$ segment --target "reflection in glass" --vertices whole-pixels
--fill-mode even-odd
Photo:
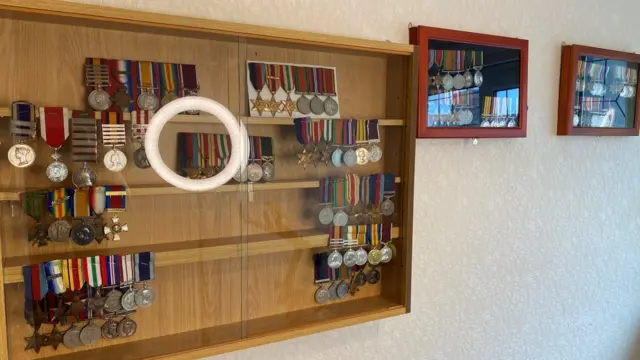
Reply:
[[[634,128],[634,118],[635,110],[638,64],[628,63],[624,61],[612,60],[589,56],[580,56],[576,72],[574,115],[573,114],[573,127]]]
[[[517,127],[519,118],[520,56],[519,50],[435,40],[429,40],[429,48],[428,127]]]

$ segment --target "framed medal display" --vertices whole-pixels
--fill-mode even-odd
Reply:
[[[640,99],[637,95],[638,85],[638,73],[640,61],[640,55],[579,45],[563,45],[562,49],[560,87],[558,109],[558,135],[613,136],[638,136],[640,129],[638,118],[638,109],[640,105]]]
[[[410,28],[410,42],[419,46],[418,105],[418,138],[481,138],[526,137],[527,87],[528,59],[528,40],[421,26]]]
[[[410,312],[414,171],[418,103],[412,80],[417,77],[419,53],[414,45],[354,39],[262,27],[45,0],[33,0],[17,6],[15,1],[0,0],[0,17],[7,60],[14,71],[1,73],[0,119],[7,123],[0,131],[8,161],[0,162],[3,179],[0,190],[0,359],[199,358]],[[485,86],[490,80],[486,67],[451,74],[446,87],[465,89],[483,74]],[[169,172],[192,185],[229,176],[219,187],[194,192],[163,180]],[[207,98],[221,112],[192,108],[199,100],[193,96]],[[460,103],[482,104],[482,96],[460,96]],[[240,145],[231,121],[244,125]],[[235,160],[238,148],[247,152],[246,162]],[[96,21],[95,15],[108,11],[111,16]],[[27,54],[46,53],[46,60]],[[158,154],[167,168],[158,166]]]

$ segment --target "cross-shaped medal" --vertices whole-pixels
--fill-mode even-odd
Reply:
[[[120,240],[120,233],[124,232],[128,232],[129,229],[127,224],[120,224],[120,218],[116,215],[115,214],[112,218],[112,222],[111,226],[107,225],[104,226],[104,231],[106,235],[111,234],[112,234],[112,240],[116,241]]]

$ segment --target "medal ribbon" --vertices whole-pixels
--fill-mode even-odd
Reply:
[[[132,138],[135,140],[140,142],[144,140],[144,136],[146,133],[149,124],[151,120],[155,113],[153,111],[143,110],[137,111],[131,111],[131,120]]]
[[[197,79],[196,66],[192,64],[179,64],[180,71],[179,72],[179,77],[182,81],[181,80],[183,91],[183,96],[190,95],[198,92],[199,88]]]
[[[379,120],[377,119],[367,120],[367,139],[371,142],[377,143],[380,142],[379,129]]]
[[[106,206],[106,188],[102,186],[90,187],[90,205],[92,210],[94,214],[100,215],[100,214],[104,213]]]
[[[389,223],[384,223],[386,224],[378,224],[378,229],[381,243],[385,243],[390,242],[392,239],[392,232],[393,224]]]
[[[386,173],[385,175],[384,173],[384,194],[387,195],[391,195],[395,194],[395,190],[396,186],[395,182],[395,178],[394,174],[390,173]]]
[[[105,208],[107,212],[120,212],[126,210],[126,186],[105,186]]]
[[[299,143],[306,146],[309,142],[309,135],[308,124],[313,120],[309,117],[304,117],[302,118],[298,118],[294,119],[294,124],[296,132],[296,137]]]
[[[73,198],[73,205],[71,215],[73,217],[79,218],[90,217],[91,215],[90,204],[90,200],[89,202],[90,197],[89,188],[85,188],[81,189],[76,189]]]
[[[325,205],[330,204],[332,203],[333,193],[332,195],[333,186],[330,186],[331,180],[331,178],[325,178],[320,180],[320,204]]]
[[[483,56],[483,51],[474,51],[473,50],[472,57],[474,68],[477,66],[481,68],[482,68],[484,63]]]
[[[23,205],[23,209],[24,213],[31,217],[38,223],[40,223],[44,212],[45,206],[45,200],[48,193],[46,190],[39,190],[19,194]]]
[[[138,68],[139,84],[142,90],[149,90],[151,93],[155,87],[155,83],[154,68],[153,63],[148,61],[138,61]]]
[[[60,188],[46,194],[46,204],[49,211],[56,219],[61,219],[67,216],[72,204],[73,200],[73,189]]]
[[[25,285],[24,290],[25,306],[27,306],[30,302],[32,307],[33,298],[34,292],[33,294],[32,273],[32,267],[29,265],[22,267],[23,280]]]
[[[443,57],[444,55],[443,50],[435,50],[434,53],[434,62],[437,68],[440,69],[442,68],[443,62]]]
[[[327,272],[328,266],[328,255],[327,251],[322,253],[314,254],[314,283],[317,284],[323,283],[329,281],[328,270]]]
[[[53,260],[55,261],[48,262],[44,264],[44,268],[49,291],[58,295],[64,293],[66,290],[63,280],[62,275],[62,268],[59,260]]]
[[[155,253],[151,252],[144,252],[135,255],[135,276],[136,282],[141,282],[153,280],[155,279]]]
[[[30,267],[30,270],[24,270],[23,266],[23,276],[27,276],[30,275],[30,280],[28,281],[28,285],[29,286],[25,285],[25,292],[27,287],[31,287],[31,300],[39,301],[47,294],[48,290],[47,280],[43,264],[33,264],[24,267]],[[27,284],[27,279],[25,279],[25,284]]]
[[[272,160],[273,154],[273,139],[270,137],[260,137],[261,147],[261,159],[264,160]]]
[[[84,271],[85,275],[85,280],[90,286],[94,288],[98,288],[102,286],[102,282],[101,265],[100,256],[94,256],[92,257],[86,257],[83,262]]]
[[[71,136],[73,161],[82,163],[87,162],[96,163],[98,158],[97,143],[97,124],[93,113],[86,113],[78,111],[72,111],[72,131]]]
[[[333,127],[333,121],[330,119],[324,119],[323,122],[323,136],[328,145],[329,144],[332,143],[333,139],[333,130],[332,125]]]
[[[265,67],[266,65],[267,73],[267,85],[272,94],[275,94],[279,89],[280,79],[279,72],[277,68],[278,65],[272,64],[264,64]]]
[[[336,95],[335,80],[335,69],[329,68],[322,68],[323,76],[325,84],[324,90],[324,94],[327,95],[334,96]]]
[[[319,76],[318,75],[319,69],[315,67],[311,67],[313,68],[309,68],[311,80],[312,90],[315,95],[319,94],[320,92]]]
[[[162,88],[162,96],[164,97],[168,94],[173,94],[177,97],[179,97],[177,90],[177,84],[179,83],[178,76],[178,65],[170,63],[162,63],[159,64],[161,84]]]
[[[122,285],[129,285],[134,283],[134,260],[133,255],[126,255],[121,257],[122,267]]]
[[[67,108],[59,107],[40,107],[40,120],[41,136],[50,147],[54,149],[60,148],[69,135],[69,111]]]
[[[127,60],[117,60],[118,82],[125,85],[125,91],[128,96],[131,99],[135,98],[134,90],[138,84],[134,84],[133,69],[131,61]],[[135,110],[134,102],[130,102],[128,106],[128,111],[131,112]]]
[[[85,273],[83,263],[83,259],[68,259],[71,267],[71,275],[70,273],[71,279],[70,285],[71,290],[75,291],[79,290],[84,286],[85,280]]]
[[[279,77],[279,81],[280,87],[282,87],[288,94],[292,91],[293,87],[293,81],[292,66],[288,65],[275,65],[278,67]]]
[[[35,105],[21,101],[12,102],[11,109],[10,134],[15,138],[31,139],[35,138],[36,130]]]
[[[336,119],[332,121],[333,136],[334,144],[336,145],[340,145],[344,144],[343,135],[343,125],[344,121],[341,119]]]
[[[265,77],[266,75],[264,71],[263,64],[259,63],[248,63],[250,81],[252,85],[258,94],[259,95],[265,84]]]
[[[102,144],[108,146],[110,145],[115,146],[124,146],[126,142],[126,133],[125,126],[122,113],[114,112],[101,112],[102,134]]]
[[[367,141],[366,135],[367,129],[367,121],[365,120],[352,120],[356,122],[356,143],[361,143],[359,144],[366,143]]]

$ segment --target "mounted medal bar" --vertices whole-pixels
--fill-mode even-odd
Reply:
[[[327,118],[340,118],[337,84],[336,68],[284,63],[247,62],[247,85],[250,114],[256,117],[296,117],[307,116]]]
[[[38,354],[43,347],[51,346],[56,351],[61,344],[70,349],[92,345],[103,339],[108,340],[131,337],[136,333],[138,323],[130,317],[139,309],[151,306],[156,298],[156,291],[147,284],[155,279],[155,254],[150,251],[138,254],[124,255],[94,256],[77,259],[64,259],[24,266],[22,270],[24,285],[25,320],[34,328],[32,335],[24,338],[27,343],[25,350],[33,350]]]
[[[97,58],[86,58],[84,68],[84,76],[87,93],[87,102],[90,108],[96,111],[125,112],[156,111],[161,107],[178,98],[198,95],[199,89],[195,65],[166,63],[145,61],[107,59]],[[198,112],[190,112],[187,114],[198,114]]]

